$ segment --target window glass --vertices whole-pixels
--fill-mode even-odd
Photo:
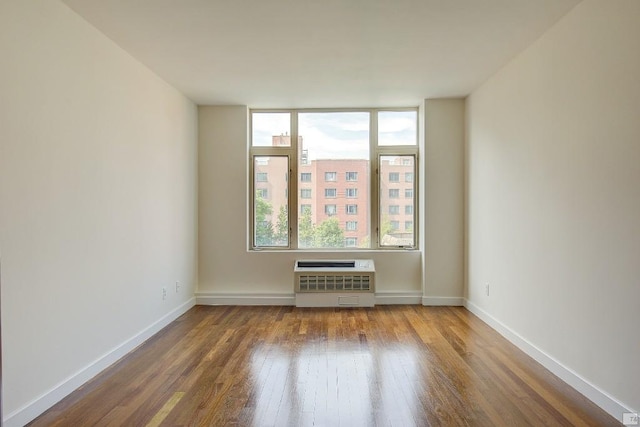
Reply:
[[[251,141],[249,151],[251,173],[250,218],[252,247],[307,249],[338,248],[413,248],[418,244],[415,231],[417,192],[413,190],[417,171],[417,109],[391,110],[367,109],[356,111],[297,110],[251,111]],[[289,192],[289,176],[298,179],[291,184],[296,190]],[[375,185],[378,191],[372,192],[370,185]]]
[[[413,179],[401,181],[395,178],[401,176],[413,178],[415,161],[415,155],[385,155],[380,157],[379,167],[380,171],[380,210],[381,214],[380,241],[380,246],[413,247],[415,239],[413,231],[414,212],[413,185]],[[406,198],[401,201],[405,208],[400,210],[399,200],[400,194],[404,194]],[[405,225],[401,230],[400,224]]]
[[[289,233],[287,205],[288,185],[285,172],[288,171],[288,158],[284,156],[254,156],[254,181],[255,197],[253,202],[254,210],[253,242],[256,247],[288,247]]]
[[[371,206],[369,180],[357,178],[370,175],[370,121],[368,112],[299,112],[298,117],[298,152],[306,152],[306,161],[299,159],[298,164],[300,180],[299,186],[303,186],[302,175],[308,173],[320,177],[312,182],[304,181],[304,185],[311,187],[310,193],[325,196],[319,202],[328,199],[332,199],[331,203],[322,205],[318,215],[313,207],[309,213],[301,215],[298,221],[298,248],[334,248],[345,247],[348,237],[365,245],[370,245],[370,220],[369,207]],[[347,230],[347,215],[359,223],[357,228]],[[349,188],[345,188],[348,181]],[[348,230],[350,235],[345,235]]]
[[[392,146],[409,145],[413,146],[417,144],[417,111],[413,110],[409,111],[382,111],[378,112],[378,145],[383,146]]]
[[[251,114],[252,120],[252,145],[258,147],[287,147],[291,146],[290,135],[290,121],[291,113],[287,112],[255,112]]]

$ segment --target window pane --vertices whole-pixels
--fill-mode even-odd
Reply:
[[[380,205],[381,220],[380,229],[380,246],[414,246],[413,223],[414,219],[413,178],[415,157],[411,155],[397,156],[388,155],[380,157]],[[401,194],[406,197],[400,202],[404,205],[404,209],[400,210],[399,199]],[[404,179],[400,181],[399,176],[407,177],[410,173],[411,180]]]
[[[378,145],[383,146],[389,146],[408,145],[415,146],[417,143],[417,111],[382,111],[378,113]]]
[[[264,112],[254,112],[252,115],[252,146],[259,146],[272,147],[284,146],[289,147],[291,143],[289,134],[290,130],[290,113]]]
[[[308,198],[303,202],[311,205],[310,212],[301,215],[298,222],[298,248],[333,248],[344,247],[348,244],[360,247],[370,247],[370,217],[369,213],[370,199],[369,179],[360,179],[360,177],[368,177],[370,172],[369,133],[369,112],[299,112],[298,117],[298,150],[301,154],[299,160],[299,185],[302,199],[303,189],[308,191]],[[304,173],[317,178],[306,180]],[[327,198],[331,198],[330,204],[325,203]],[[347,226],[347,217],[351,223]]]
[[[288,240],[289,232],[287,204],[288,185],[287,181],[288,173],[288,158],[284,156],[254,156],[254,187],[255,191],[253,203],[254,209],[254,232],[253,239],[255,247],[285,247],[289,244]]]

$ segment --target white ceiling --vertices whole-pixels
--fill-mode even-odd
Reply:
[[[416,106],[425,98],[465,96],[541,35],[581,0],[62,0],[70,7],[145,65],[198,104],[241,104],[256,108],[286,107]]]

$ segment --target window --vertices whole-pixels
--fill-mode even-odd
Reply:
[[[253,190],[252,216],[253,220],[251,233],[253,245],[257,247],[289,247],[289,216],[287,210],[288,202],[287,198],[288,184],[286,177],[289,170],[288,156],[268,156],[258,155],[253,157],[253,179],[251,183]]]
[[[330,182],[336,181],[337,177],[337,173],[335,172],[325,172],[324,177],[325,175],[325,181]]]
[[[299,249],[346,248],[359,249],[375,249],[412,248],[418,246],[415,231],[399,227],[416,221],[415,207],[417,203],[413,180],[417,180],[418,136],[416,108],[381,109],[368,108],[343,110],[309,109],[252,110],[250,114],[251,138],[249,150],[250,180],[250,248]],[[403,204],[398,202],[404,191]],[[297,181],[290,182],[290,177],[297,177]]]
[[[337,192],[335,188],[328,188],[326,189],[325,190],[325,198],[336,198],[336,196]]]
[[[415,216],[413,207],[415,206],[413,180],[415,171],[416,159],[415,154],[405,154],[401,155],[382,155],[379,159],[380,175],[385,176],[395,174],[407,176],[411,176],[411,181],[403,183],[405,193],[404,210],[404,230],[400,232],[400,220],[383,216],[387,212],[389,216],[400,215],[400,205],[397,205],[397,200],[400,196],[400,189],[396,188],[389,188],[387,192],[380,190],[381,197],[380,201],[383,225],[380,238],[380,246],[386,246],[387,245],[397,247],[414,247],[416,241],[413,226]],[[385,221],[388,221],[388,227],[384,227]],[[387,184],[381,182],[381,187]],[[395,172],[387,172],[392,169]]]
[[[329,204],[324,206],[324,210],[325,214],[329,216],[333,216],[337,214],[337,208],[335,204]]]

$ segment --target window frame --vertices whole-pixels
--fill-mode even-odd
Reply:
[[[318,251],[323,248],[298,248],[298,234],[299,220],[302,214],[299,210],[299,199],[302,200],[299,182],[308,182],[298,179],[298,163],[304,157],[304,153],[298,153],[298,114],[310,112],[369,112],[369,174],[363,178],[370,180],[370,198],[365,210],[368,215],[370,244],[367,248],[344,247],[331,250],[361,251],[366,250],[415,250],[420,247],[419,230],[419,170],[421,146],[419,142],[420,128],[419,107],[405,107],[403,108],[358,108],[270,109],[249,109],[249,125],[248,156],[250,183],[248,196],[249,250],[262,250],[266,249],[283,250]],[[254,207],[255,191],[254,160],[256,156],[284,156],[288,157],[289,178],[286,182],[287,206],[287,214],[289,229],[289,240],[287,246],[256,246],[255,241]],[[381,244],[380,223],[382,216],[380,164],[382,156],[408,156],[414,156],[413,175],[413,214],[411,219],[413,223],[413,245],[395,246]],[[379,130],[378,125],[378,113],[383,112],[405,112],[416,111],[416,121],[415,144],[407,145],[378,145]],[[290,145],[260,146],[252,146],[254,113],[290,113]],[[338,181],[338,174],[332,171],[328,171],[335,174],[334,182]],[[336,212],[334,216],[338,214],[339,207],[336,205]],[[403,195],[399,193],[397,199],[401,199]],[[361,180],[358,175],[354,181]],[[326,180],[326,171],[324,182],[333,182]],[[316,200],[316,210],[317,204],[323,202]]]

